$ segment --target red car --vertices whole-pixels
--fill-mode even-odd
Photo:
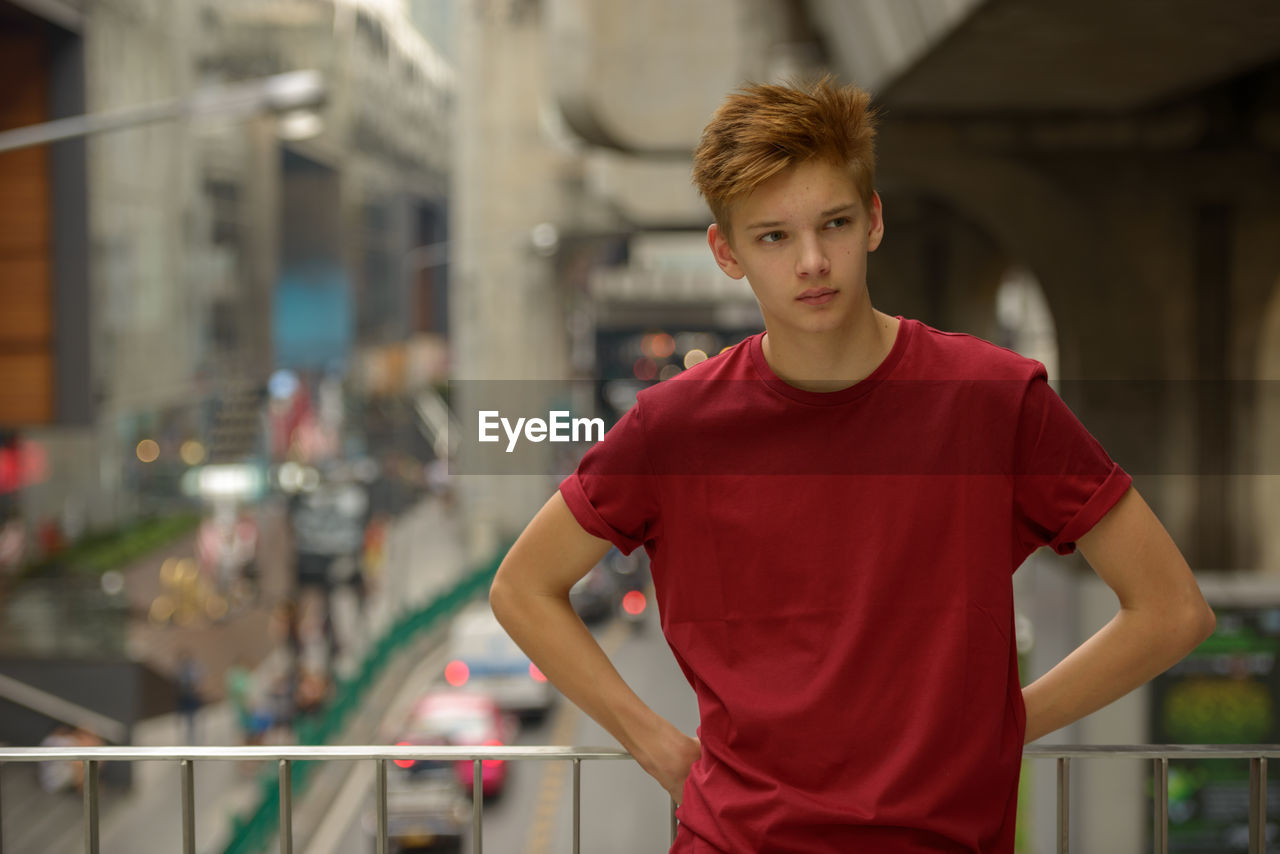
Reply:
[[[418,700],[410,714],[405,731],[405,741],[417,744],[441,743],[459,746],[502,746],[514,738],[517,725],[512,717],[503,713],[491,697],[477,692],[441,689],[431,691]],[[485,797],[496,796],[502,791],[507,773],[505,760],[482,760],[482,792]],[[468,793],[473,794],[473,762],[465,760],[456,763],[455,771],[459,782]]]

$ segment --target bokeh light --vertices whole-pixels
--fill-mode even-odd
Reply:
[[[213,594],[208,597],[205,602],[205,614],[212,620],[216,621],[226,618],[230,610],[228,600],[224,597],[217,594]]]
[[[683,361],[684,367],[687,369],[704,361],[708,358],[707,353],[701,349],[695,348],[688,351],[685,355]]]
[[[206,457],[206,450],[204,445],[197,440],[186,440],[180,447],[179,454],[184,463],[189,466],[194,466],[198,465],[204,461]]]
[[[650,357],[660,360],[670,357],[675,351],[675,340],[670,334],[660,332],[644,336],[641,349]]]
[[[628,614],[632,616],[637,616],[643,613],[646,607],[646,598],[643,592],[634,590],[625,594],[622,601],[623,610]]]
[[[394,762],[397,767],[404,769],[409,769],[413,767],[416,761],[409,759],[395,759]],[[412,746],[412,743],[407,741],[398,741],[395,746]]]
[[[460,687],[468,681],[469,677],[469,669],[465,662],[459,660],[455,660],[447,663],[444,674],[446,682],[453,687]]]
[[[144,463],[151,463],[158,459],[160,451],[158,443],[154,440],[150,439],[144,439],[137,444],[136,451],[137,458]]]
[[[157,623],[164,623],[172,618],[176,610],[176,605],[172,597],[165,595],[160,595],[155,598],[152,603],[149,610],[149,617],[152,622]]]

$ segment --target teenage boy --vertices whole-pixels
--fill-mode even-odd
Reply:
[[[874,189],[873,122],[866,92],[825,80],[807,87],[753,86],[729,97],[705,130],[695,155],[694,179],[714,215],[707,242],[725,274],[747,279],[761,307],[766,331],[645,392],[539,512],[501,563],[490,598],[502,624],[560,690],[610,732],[680,805],[676,852],[1012,852],[1018,772],[1023,745],[1106,705],[1168,668],[1213,631],[1214,619],[1178,549],[1122,471],[1049,389],[1042,365],[970,336],[945,333],[871,307],[865,263],[884,237],[882,204]],[[664,634],[699,701],[698,739],[681,733],[632,693],[570,607],[568,590],[611,546],[648,551]],[[1011,574],[1041,545],[1081,553],[1120,599],[1116,617],[1043,677],[1021,689],[1014,640]]]

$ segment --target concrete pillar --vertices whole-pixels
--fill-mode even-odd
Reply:
[[[1233,376],[1246,378],[1236,421],[1241,457],[1236,466],[1243,476],[1236,478],[1236,505],[1252,529],[1250,538],[1237,543],[1237,552],[1245,556],[1248,565],[1266,574],[1280,574],[1280,527],[1275,523],[1280,516],[1280,249],[1273,236],[1280,232],[1280,206],[1273,201],[1243,205],[1239,212],[1234,251],[1235,271],[1233,286],[1237,310],[1234,320],[1231,361]]]
[[[906,192],[896,194],[890,189],[883,192],[886,226],[885,239],[869,260],[868,283],[873,303],[882,311],[912,317],[944,330],[971,333],[992,341],[996,340],[995,297],[1000,281],[1012,261],[989,233],[936,197],[922,197]]]
[[[459,13],[459,57],[452,220],[454,266],[451,288],[452,377],[460,381],[484,381],[499,407],[538,409],[537,390],[529,381],[565,378],[568,374],[566,331],[551,258],[535,250],[532,234],[542,223],[558,224],[564,216],[563,178],[573,156],[553,147],[543,129],[543,111],[548,108],[548,52],[555,49],[542,36],[541,4],[512,0],[466,3]],[[477,475],[455,472],[477,552],[488,551],[502,539],[519,532],[555,487],[548,453],[542,472],[535,460],[519,475]],[[466,412],[477,387],[461,384],[457,411]],[[476,424],[463,423],[463,431],[476,431]]]
[[[1256,453],[1256,476],[1250,479],[1247,501],[1252,510],[1252,517],[1258,532],[1257,547],[1259,570],[1271,574],[1280,574],[1280,527],[1275,524],[1280,511],[1280,271],[1276,276],[1272,295],[1266,307],[1257,355],[1257,406],[1254,414],[1257,440]]]

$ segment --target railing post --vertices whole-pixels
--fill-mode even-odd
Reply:
[[[670,844],[674,844],[678,828],[678,823],[676,814],[678,806],[674,798],[670,799],[670,822],[669,826],[670,832]]]
[[[196,850],[195,839],[194,811],[194,764],[192,759],[185,759],[180,762],[181,778],[183,853],[188,854],[195,854]]]
[[[1266,834],[1267,822],[1266,818],[1267,798],[1267,760],[1264,756],[1250,759],[1250,799],[1249,822],[1249,854],[1266,854]]]
[[[1058,854],[1069,854],[1069,786],[1070,758],[1060,756],[1057,760],[1057,795],[1058,799],[1057,818]]]
[[[572,786],[573,794],[572,817],[572,854],[580,854],[580,810],[581,788],[581,758],[573,758],[572,763]]]
[[[281,854],[292,854],[292,794],[291,765],[290,760],[283,759],[279,761],[280,823],[280,848]]]
[[[98,762],[94,760],[83,760],[84,824],[84,841],[86,854],[99,854],[99,833]]]
[[[377,829],[376,850],[377,854],[387,854],[388,842],[387,791],[387,760],[379,758],[376,762],[376,793]]]
[[[1168,756],[1154,759],[1153,826],[1153,847],[1155,854],[1167,854],[1168,850]]]
[[[476,758],[473,762],[473,848],[474,854],[482,854],[483,847],[482,842],[483,779],[482,770],[482,760]]]

